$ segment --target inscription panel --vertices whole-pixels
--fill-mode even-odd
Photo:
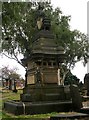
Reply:
[[[48,74],[44,74],[44,83],[58,83],[58,79],[57,74],[52,74],[54,73],[50,74],[52,73]]]
[[[27,78],[27,84],[35,84],[35,79],[34,75],[29,75]]]

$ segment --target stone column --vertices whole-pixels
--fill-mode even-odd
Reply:
[[[58,67],[58,85],[61,85],[60,76],[60,69]]]

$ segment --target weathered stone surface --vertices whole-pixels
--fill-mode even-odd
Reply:
[[[86,75],[85,73],[84,82],[85,88],[87,91],[86,95],[89,96],[89,73],[87,73]]]
[[[24,88],[23,93],[22,95],[21,93],[21,101],[27,102],[25,101],[29,102],[28,101],[30,102],[33,101],[37,102],[35,101],[59,101],[57,100],[61,101],[66,100],[71,100],[70,91],[66,93],[65,91],[64,93],[64,88],[66,87],[62,86],[55,85],[53,84],[54,85],[50,84],[52,85],[38,86],[40,85],[36,86],[30,85],[28,87]]]
[[[10,102],[5,102],[4,107],[6,111],[13,113],[17,115],[20,114],[37,114],[53,112],[66,111],[72,110],[72,106],[74,110],[75,109],[80,109],[81,107],[81,103],[79,93],[77,88],[73,86],[69,88],[69,86],[59,86],[60,81],[60,68],[59,63],[62,63],[65,57],[64,48],[58,44],[54,34],[52,33],[51,32],[50,27],[51,29],[50,23],[52,22],[48,19],[50,18],[43,18],[42,15],[40,19],[38,15],[39,20],[36,21],[38,22],[42,22],[42,24],[39,24],[38,26],[39,30],[34,36],[31,46],[30,51],[27,51],[26,55],[24,59],[22,59],[22,64],[27,68],[25,78],[25,87],[23,90],[23,94],[21,94],[21,97],[19,102],[12,101]],[[71,100],[72,97],[72,102]],[[42,26],[43,23],[43,27]]]
[[[58,101],[54,102],[24,102],[24,104],[21,102],[7,101],[9,102],[5,102],[4,106],[6,111],[7,111],[16,115],[25,114],[44,114],[45,113],[56,112],[54,111],[58,112],[62,111],[66,112],[71,110],[72,108],[71,109],[72,105],[72,102],[70,101],[66,101],[62,102]]]
[[[8,101],[4,103],[4,107],[5,111],[9,111],[8,112],[13,114],[18,115],[24,114],[23,103],[18,101],[19,102],[15,101]]]
[[[73,110],[79,111],[77,110],[79,110],[83,107],[82,104],[82,99],[80,95],[78,87],[75,85],[71,85],[70,88],[71,96],[72,100]]]
[[[71,110],[71,103],[72,105],[71,101],[67,101],[63,102],[55,101],[57,102],[42,102],[30,104],[26,105],[26,114],[43,114],[45,113],[56,112],[54,111],[58,112],[63,111],[67,111]]]

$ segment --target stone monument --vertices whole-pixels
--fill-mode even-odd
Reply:
[[[60,85],[60,68],[59,64],[62,63],[65,58],[64,49],[60,46],[58,46],[56,39],[55,41],[55,36],[51,31],[51,20],[47,17],[43,11],[42,5],[41,7],[39,4],[37,15],[37,27],[38,31],[34,36],[30,52],[22,61],[23,64],[27,69],[25,77],[26,79],[25,83],[25,87],[23,90],[23,94],[21,94],[20,99],[20,101],[10,101],[5,102],[4,107],[6,111],[16,114],[16,115],[21,114],[33,114],[46,113],[53,112],[66,111],[70,111],[72,108],[72,104],[70,88],[71,87],[67,86]]]
[[[27,85],[34,84],[34,85],[39,83],[43,85],[44,84],[52,83],[57,84],[60,80],[58,82],[58,69],[60,69],[59,67],[59,63],[63,62],[64,56],[64,49],[60,46],[57,45],[54,35],[51,31],[50,28],[51,30],[51,23],[50,19],[46,17],[44,13],[42,12],[42,8],[43,7],[39,6],[37,17],[37,27],[39,30],[35,35],[33,39],[33,41],[31,49],[29,54],[27,58],[22,59],[22,63],[23,63],[26,68],[27,66]]]

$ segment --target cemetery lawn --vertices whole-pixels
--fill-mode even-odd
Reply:
[[[20,115],[16,116],[12,114],[8,113],[3,110],[2,111],[3,105],[3,103],[8,100],[20,100],[20,95],[23,91],[22,90],[18,90],[18,92],[17,93],[13,93],[13,92],[8,90],[4,90],[4,91],[1,92],[3,93],[0,92],[1,95],[2,93],[1,97],[0,95],[0,120],[2,117],[2,120],[13,120],[11,119],[16,120],[17,119],[18,120],[22,120],[22,118],[25,120],[49,120],[50,116],[54,116],[58,114],[59,113],[54,112],[46,114],[42,114],[32,115]],[[81,119],[81,120],[85,120],[84,119]],[[64,114],[64,112],[61,113]],[[86,120],[87,120],[89,119],[85,119]],[[2,95],[2,99],[1,98]]]
[[[2,100],[0,96],[0,120],[2,117]]]
[[[31,120],[35,120],[37,117],[38,119],[37,120],[43,120],[40,118],[45,118],[43,119],[47,118],[51,117],[50,116],[58,114],[58,113],[53,112],[53,113],[44,114],[30,115],[22,115],[16,116],[12,114],[8,113],[3,110],[1,111],[0,112],[0,119],[2,117],[4,119],[10,120],[9,119],[11,120],[12,118],[15,119],[13,118],[18,119],[19,117],[19,120],[23,118],[25,119],[30,118]],[[13,93],[12,91],[7,90],[3,90],[2,93],[2,100],[0,101],[0,105],[1,103],[3,107],[3,103],[8,100],[20,100],[20,95],[23,91],[22,90],[18,90],[18,92],[17,93]]]

